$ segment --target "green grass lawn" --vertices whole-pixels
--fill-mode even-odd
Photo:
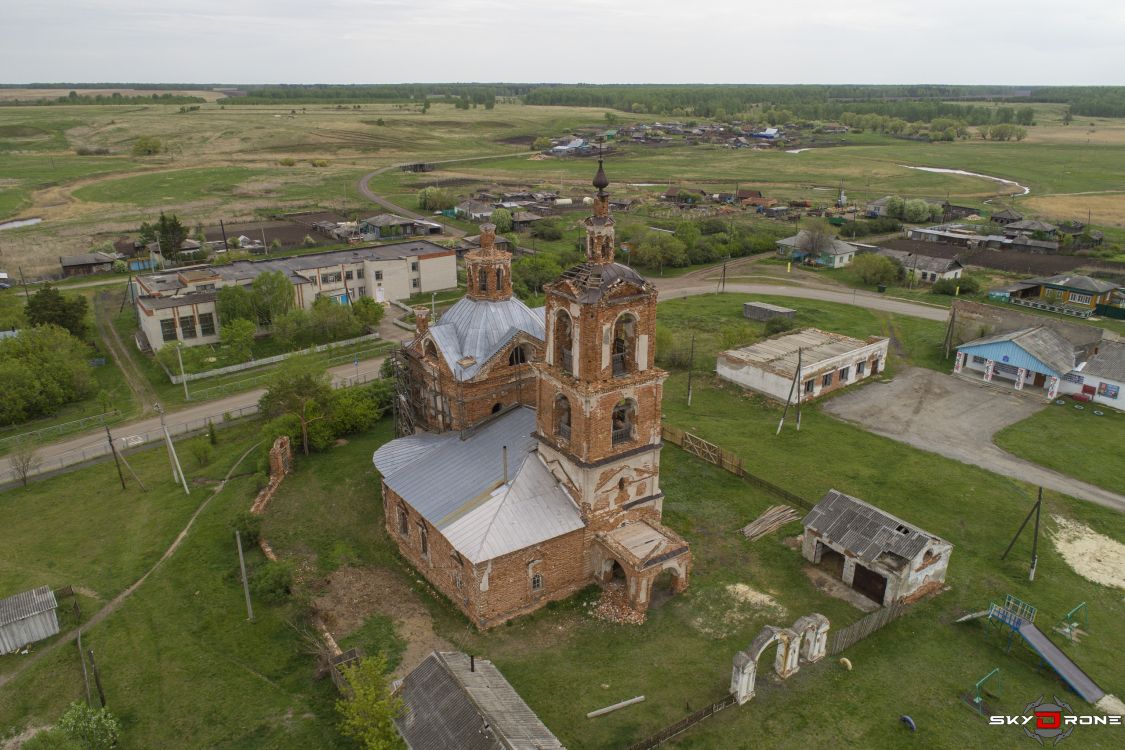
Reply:
[[[239,167],[187,169],[138,175],[105,181],[74,190],[74,196],[81,200],[104,203],[124,203],[142,207],[148,207],[179,203],[208,198],[221,198],[231,196],[233,191],[243,183],[255,178],[265,176],[269,172]]]
[[[1125,414],[1112,408],[1088,403],[1076,410],[1074,402],[1066,398],[1063,405],[1052,404],[1029,418],[1001,430],[993,438],[997,445],[1016,455],[1068,475],[1073,476],[1118,493],[1125,494],[1125,474],[1122,470],[1122,448],[1125,444]],[[1095,415],[1094,410],[1104,412],[1101,416]]]

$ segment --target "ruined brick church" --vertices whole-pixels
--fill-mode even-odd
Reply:
[[[660,586],[677,593],[687,586],[692,557],[685,540],[661,524],[663,495],[659,483],[662,384],[667,374],[654,366],[655,288],[634,270],[615,261],[615,236],[604,169],[599,161],[593,216],[586,218],[586,260],[546,287],[546,307],[533,310],[512,296],[511,255],[495,246],[495,226],[482,225],[480,247],[466,256],[467,294],[434,323],[424,308],[416,309],[416,336],[401,350],[400,365],[408,390],[399,406],[413,415],[413,430],[378,448],[372,459],[380,475],[387,530],[407,559],[479,627],[488,628],[572,594],[590,584],[624,586],[631,606],[643,612]]]

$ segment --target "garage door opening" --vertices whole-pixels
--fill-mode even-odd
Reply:
[[[840,553],[825,546],[820,542],[821,554],[818,566],[838,579],[842,579],[844,566],[844,556]]]
[[[879,604],[883,605],[887,582],[886,578],[872,571],[857,563],[855,567],[853,582],[853,588]]]

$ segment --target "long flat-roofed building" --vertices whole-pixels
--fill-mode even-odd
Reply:
[[[882,371],[887,355],[889,338],[873,336],[863,340],[813,328],[807,328],[796,332],[772,337],[749,346],[719,353],[715,370],[721,378],[780,401],[808,401]]]
[[[262,273],[280,270],[293,285],[295,307],[309,309],[318,297],[328,297],[344,304],[367,296],[379,302],[405,299],[417,293],[456,288],[456,257],[454,251],[424,240],[378,246],[360,247],[288,257],[238,261],[225,265],[204,265],[133,277],[132,286],[139,326],[138,343],[156,350],[169,342],[180,341],[189,346],[217,342],[221,324],[215,303],[220,288],[236,285],[248,286]]]

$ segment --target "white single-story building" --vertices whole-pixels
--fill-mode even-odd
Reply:
[[[1060,386],[1060,394],[1083,394],[1089,397],[1091,401],[1125,411],[1125,396],[1121,393],[1125,386],[1125,343],[1103,340],[1098,346],[1097,353],[1075,367],[1075,369],[1063,376]]]
[[[813,328],[806,329],[769,338],[747,347],[721,352],[717,358],[716,371],[720,377],[779,401],[809,401],[883,371],[888,351],[889,338],[873,336],[863,340]]]
[[[779,255],[795,261],[808,263],[830,268],[838,268],[850,265],[857,251],[857,246],[833,237],[824,237],[818,243],[807,230],[802,230],[796,235],[778,240],[776,244]]]
[[[216,307],[216,299],[221,288],[234,285],[249,286],[260,273],[275,271],[283,272],[292,285],[295,307],[309,309],[318,297],[329,297],[345,305],[366,296],[382,302],[405,299],[415,294],[456,288],[456,252],[424,240],[286,257],[234,262],[227,265],[204,265],[133,277],[131,288],[139,324],[138,343],[155,350],[172,341],[182,341],[186,346],[218,342],[221,325]]]
[[[955,258],[944,258],[931,256],[883,247],[878,247],[875,252],[879,254],[897,261],[903,266],[908,278],[912,275],[916,281],[932,284],[940,280],[961,278],[963,270],[962,264]]]

